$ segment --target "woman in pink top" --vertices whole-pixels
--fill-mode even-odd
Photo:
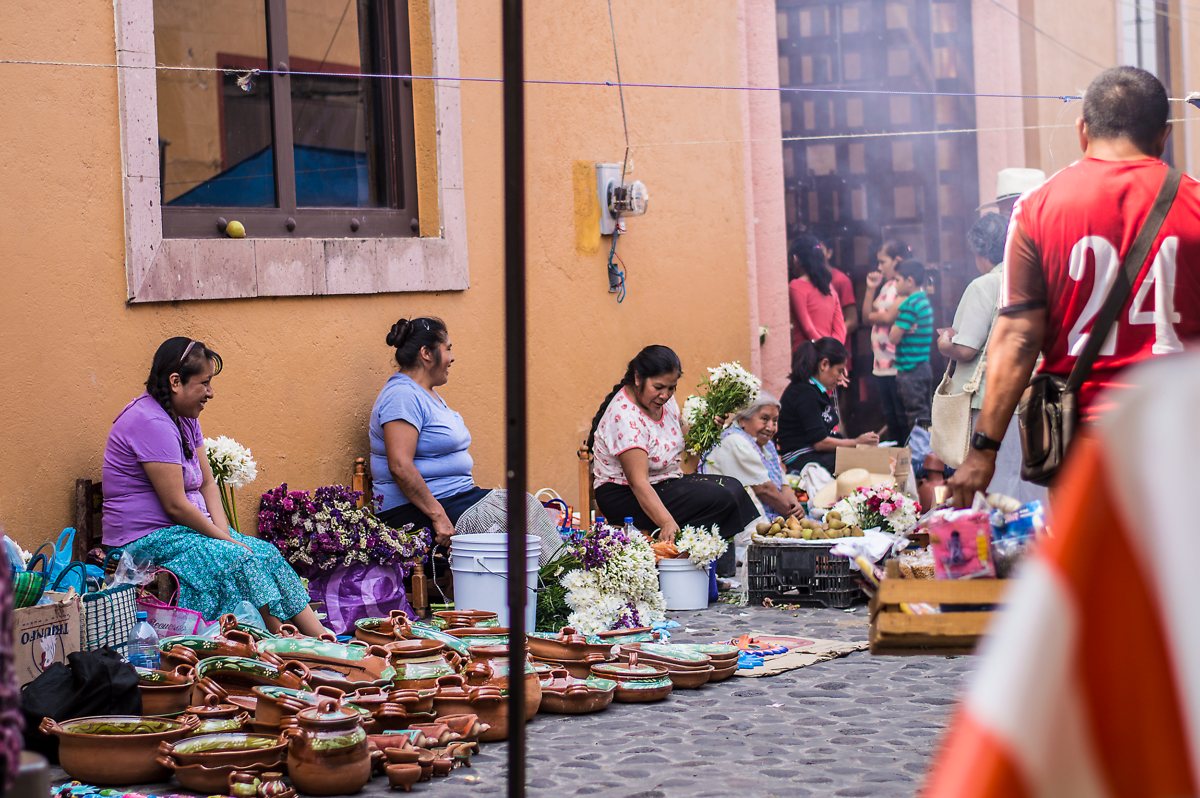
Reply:
[[[789,249],[789,294],[792,323],[792,347],[794,352],[803,342],[829,337],[845,344],[846,330],[841,301],[831,288],[832,277],[821,241],[809,234],[802,234],[794,240]]]
[[[720,536],[730,539],[760,515],[741,483],[732,477],[682,473],[681,462],[684,447],[680,411],[673,395],[682,372],[678,356],[667,346],[654,345],[644,348],[628,365],[625,375],[605,398],[594,418],[588,444],[594,455],[595,500],[599,511],[615,524],[630,516],[639,529],[658,529],[662,540],[673,542],[682,525],[718,527]],[[718,574],[734,569],[719,561]]]

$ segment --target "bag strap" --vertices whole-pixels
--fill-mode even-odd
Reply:
[[[53,592],[60,589],[64,578],[73,571],[78,570],[81,576],[80,582],[81,586],[80,594],[83,595],[90,592],[87,573],[83,563],[77,561],[73,561],[64,568],[57,576],[49,589]]]
[[[979,390],[987,359],[987,355],[995,328],[999,309],[999,295],[997,301],[992,310],[991,321],[986,339],[980,351],[972,377],[964,386],[963,392],[973,394]]]
[[[1068,391],[1077,391],[1088,376],[1097,357],[1132,289],[1133,283],[1142,270],[1174,200],[1181,180],[1181,172],[1170,166],[1149,213],[1114,279],[1113,283],[1096,317],[1084,346],[1067,380],[1066,387]]]

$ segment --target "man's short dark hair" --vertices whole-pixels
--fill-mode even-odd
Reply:
[[[902,278],[912,278],[915,282],[918,288],[922,288],[925,282],[926,269],[923,263],[914,259],[908,259],[899,263],[895,269],[896,273]]]
[[[991,264],[998,264],[1003,260],[1008,224],[1004,217],[997,213],[987,213],[976,220],[967,233],[967,243],[972,252],[984,258]]]
[[[1091,82],[1084,94],[1083,115],[1089,137],[1097,139],[1127,138],[1146,154],[1154,155],[1158,140],[1167,124],[1170,109],[1167,94],[1162,83],[1150,72],[1131,66],[1121,66],[1105,70]]]

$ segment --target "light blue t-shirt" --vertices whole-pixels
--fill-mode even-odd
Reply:
[[[440,499],[474,488],[472,456],[468,452],[471,436],[461,416],[406,375],[396,372],[386,383],[376,400],[371,413],[369,431],[371,454],[371,470],[374,492],[383,497],[377,508],[381,511],[411,503],[396,484],[388,467],[382,428],[385,423],[402,420],[419,430],[414,463],[435,498]]]

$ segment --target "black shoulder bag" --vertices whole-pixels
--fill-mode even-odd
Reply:
[[[1084,346],[1067,378],[1041,373],[1032,379],[1021,400],[1018,411],[1023,460],[1021,475],[1025,481],[1048,486],[1062,466],[1078,424],[1078,391],[1088,377],[1098,354],[1131,292],[1133,284],[1143,268],[1176,195],[1181,178],[1179,170],[1170,167],[1149,214],[1127,254],[1095,319]]]

